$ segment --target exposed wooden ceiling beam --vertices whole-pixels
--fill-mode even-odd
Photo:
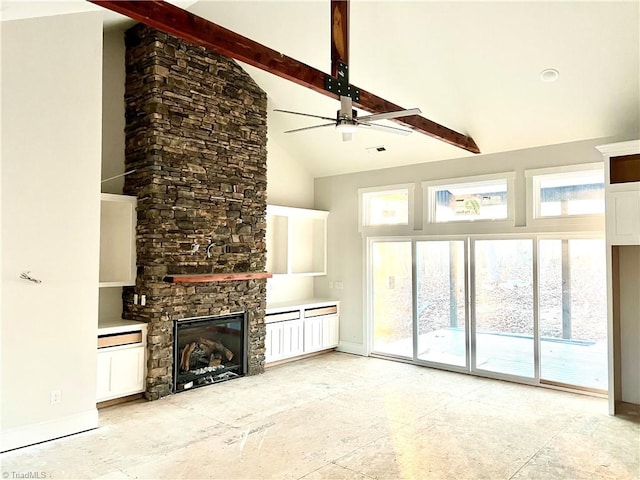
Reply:
[[[332,98],[337,98],[335,94],[325,90],[324,83],[325,73],[265,46],[162,0],[141,1],[103,0],[87,0],[93,3],[121,14],[152,27],[225,56],[248,64]],[[472,138],[416,115],[395,119],[395,121],[422,133],[473,153],[481,153]],[[376,113],[403,110],[403,108],[360,88],[360,101],[353,104],[367,112]]]
[[[331,75],[336,78],[338,77],[339,62],[349,65],[349,0],[331,0]]]

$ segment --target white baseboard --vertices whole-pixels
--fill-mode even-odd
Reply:
[[[340,341],[336,349],[337,351],[347,353],[364,356],[367,356],[368,354],[366,350],[366,346],[364,344],[352,342],[344,341]]]
[[[10,450],[70,435],[97,428],[98,426],[98,412],[95,408],[85,412],[31,425],[11,429],[3,431],[0,437],[0,451],[4,452]]]

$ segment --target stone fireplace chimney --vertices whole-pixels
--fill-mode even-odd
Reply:
[[[263,272],[265,268],[266,154],[266,95],[235,62],[143,25],[137,25],[126,32],[126,172],[125,193],[138,197],[137,226],[137,286],[124,289],[125,318],[148,322],[148,349],[146,397],[152,400],[171,394],[173,355],[173,324],[181,319],[246,311],[248,322],[248,375],[264,371],[264,317],[266,302],[266,280],[239,280],[217,283],[168,283],[164,277],[179,274],[238,273]],[[133,305],[133,293],[146,296],[146,305]]]

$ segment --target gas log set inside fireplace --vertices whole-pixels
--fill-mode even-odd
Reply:
[[[245,374],[247,345],[246,333],[246,316],[242,313],[222,316],[191,319],[176,321],[174,325],[174,391],[177,392],[192,388],[237,378]]]

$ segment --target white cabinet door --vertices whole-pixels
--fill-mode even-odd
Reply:
[[[339,336],[339,319],[338,315],[329,315],[321,317],[322,319],[322,348],[332,348],[338,346]]]
[[[144,366],[144,355],[145,357],[144,347],[136,347],[113,352],[111,362],[111,391],[115,394],[122,395],[126,395],[143,391],[144,387],[144,380],[143,376]]]
[[[97,374],[97,401],[102,401],[142,392],[144,391],[145,351],[145,346],[116,349],[105,349],[98,351]]]
[[[313,317],[304,319],[304,352],[307,353],[317,351],[323,348],[323,317]]]
[[[304,324],[302,320],[293,320],[280,323],[282,324],[283,347],[283,357],[287,358],[299,355],[304,353]]]
[[[606,214],[607,222],[607,236],[611,244],[616,245],[636,245],[640,244],[640,191],[632,190],[633,191],[609,192],[607,195],[606,202],[607,210]]]
[[[98,402],[99,400],[109,397],[110,393],[111,362],[111,354],[108,352],[102,352],[98,351],[97,360],[97,391],[96,393]]]
[[[268,363],[282,359],[284,354],[283,345],[283,322],[279,322],[275,323],[266,324],[265,347],[265,362]]]

